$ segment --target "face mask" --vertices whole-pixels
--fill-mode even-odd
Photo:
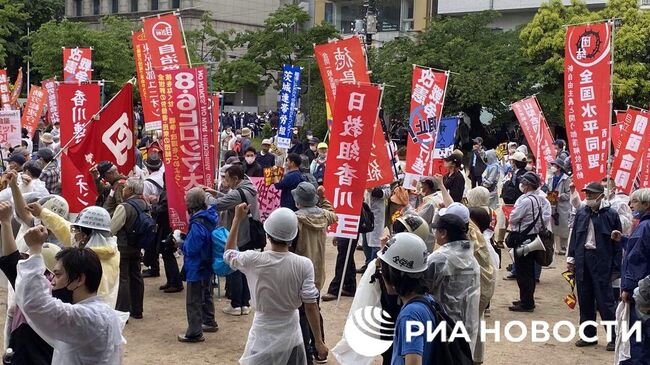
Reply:
[[[557,171],[557,167],[553,166],[551,166],[550,170],[554,175]]]
[[[596,209],[600,207],[600,202],[596,199],[587,199],[585,202],[587,206],[588,206],[593,209]]]
[[[316,149],[316,146],[310,146],[310,150],[312,151],[316,151],[317,147]]]
[[[608,200],[602,199],[600,203],[599,209],[609,208],[611,205],[610,201]]]
[[[242,137],[242,135],[241,134],[237,134],[236,137],[236,138],[241,139]]]
[[[307,140],[310,140],[314,137],[312,135],[307,135]]]
[[[52,296],[62,301],[62,302],[72,304],[73,302],[73,290],[68,289],[67,286],[59,289],[52,290]]]
[[[526,165],[525,169],[528,171],[532,171],[533,170],[533,166],[531,165]]]
[[[319,153],[319,157],[322,159],[325,159],[327,155],[327,153]]]
[[[638,211],[633,209],[632,212],[632,214],[633,218],[638,219],[641,217],[641,212]]]
[[[245,160],[249,165],[254,163],[255,161],[255,157],[245,157]]]

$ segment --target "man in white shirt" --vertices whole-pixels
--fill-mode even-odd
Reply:
[[[28,230],[24,237],[32,255],[28,259],[20,261],[17,266],[16,295],[16,302],[24,314],[28,322],[54,349],[52,364],[56,365],[87,364],[120,364],[122,360],[124,340],[121,333],[124,325],[117,312],[108,306],[97,294],[102,276],[102,268],[98,255],[88,248],[67,248],[59,252],[56,256],[57,261],[54,270],[53,288],[43,274],[45,267],[41,253],[43,244],[47,237],[47,230],[40,225]],[[3,234],[3,239],[9,238]]]
[[[224,253],[224,261],[233,268],[245,274],[251,291],[251,303],[255,311],[255,315],[244,353],[239,364],[306,364],[306,358],[299,320],[298,308],[304,303],[305,311],[314,336],[317,353],[316,361],[321,361],[327,358],[328,349],[323,342],[317,300],[319,293],[314,284],[314,267],[309,259],[289,252],[289,246],[298,234],[298,221],[294,212],[287,208],[275,209],[265,222],[264,226],[271,249],[263,252],[249,251],[240,252],[236,250],[239,224],[242,219],[247,219],[248,205],[243,203],[236,207],[235,215]]]

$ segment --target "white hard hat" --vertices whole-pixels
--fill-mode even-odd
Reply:
[[[75,226],[88,228],[100,231],[110,232],[111,219],[110,215],[104,208],[96,206],[91,206],[82,210],[77,217],[76,221],[73,225]]]
[[[69,206],[66,200],[62,197],[58,195],[48,195],[48,196],[41,198],[39,202],[40,202],[43,208],[46,208],[64,219],[68,219],[69,210]]]
[[[426,245],[422,239],[413,233],[402,232],[396,234],[389,240],[387,249],[378,253],[378,258],[390,266],[400,271],[408,273],[419,273],[427,270],[427,259],[428,253]]]
[[[46,267],[50,272],[54,272],[54,267],[56,263],[56,255],[61,249],[60,247],[54,244],[50,243],[43,243],[41,254],[42,256]]]
[[[413,233],[419,237],[423,240],[427,239],[429,235],[429,226],[423,218],[418,215],[410,214],[411,215],[402,216],[397,219],[407,230],[407,232]]]
[[[291,209],[285,208],[280,208],[273,211],[269,216],[264,223],[264,229],[268,235],[277,240],[284,242],[290,242],[297,236],[298,230],[298,221],[296,215]]]

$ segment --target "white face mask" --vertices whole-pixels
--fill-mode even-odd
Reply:
[[[596,199],[587,199],[585,202],[586,205],[593,209],[598,209],[600,206],[600,202]]]
[[[255,157],[245,157],[245,161],[249,164],[253,164],[255,161]]]
[[[307,135],[307,140],[311,140],[313,137],[313,135]]]
[[[526,165],[526,168],[524,168],[528,171],[532,171],[533,170],[533,166],[531,165]]]
[[[557,167],[555,166],[551,166],[550,170],[554,175],[557,171]]]
[[[311,145],[310,148],[310,150],[315,152],[317,148],[315,147],[317,146]]]

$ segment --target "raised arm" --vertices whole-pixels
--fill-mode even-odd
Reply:
[[[17,182],[17,177],[16,173],[12,171],[7,173],[8,180],[9,186],[11,190],[14,203],[15,209],[16,214],[20,220],[28,225],[32,223],[34,218],[30,211],[27,209],[25,201],[21,191],[19,189]]]
[[[2,256],[8,256],[13,253],[17,251],[17,247],[15,241],[14,235],[13,234],[11,222],[12,218],[12,207],[11,203],[7,202],[0,202],[0,225],[2,244]]]

